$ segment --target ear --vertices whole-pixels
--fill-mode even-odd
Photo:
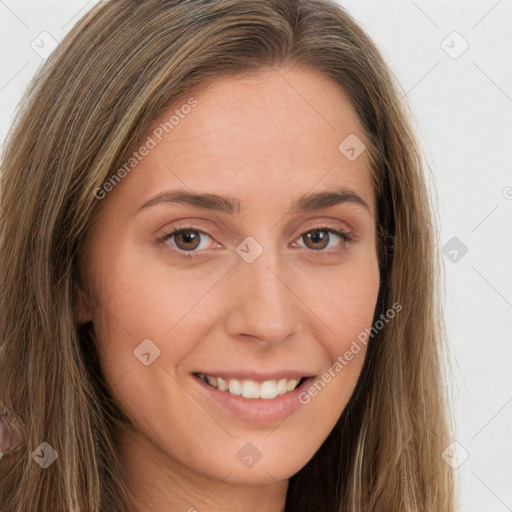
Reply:
[[[89,292],[83,290],[77,285],[75,288],[73,308],[75,321],[80,324],[85,324],[92,321],[93,313],[92,301]]]

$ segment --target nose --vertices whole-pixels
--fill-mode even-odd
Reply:
[[[265,250],[253,263],[248,263],[239,257],[231,274],[230,298],[225,302],[226,308],[226,332],[233,337],[248,339],[254,341],[271,344],[282,342],[300,329],[301,319],[301,302],[297,297],[297,292],[293,290],[293,283],[289,283],[290,279],[290,274],[283,265],[279,264],[277,258],[270,254],[270,250]]]

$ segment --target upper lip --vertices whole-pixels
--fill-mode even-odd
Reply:
[[[295,378],[307,378],[315,376],[311,372],[298,369],[287,369],[261,372],[253,369],[227,370],[208,370],[193,372],[195,374],[200,374],[218,377],[226,379],[248,380],[261,381],[278,380],[284,378],[290,379]]]

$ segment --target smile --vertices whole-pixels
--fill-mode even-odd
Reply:
[[[231,378],[223,378],[219,376],[215,376],[197,373],[196,376],[209,386],[228,393],[241,396],[248,399],[273,399],[277,397],[294,391],[301,383],[303,377],[274,379],[260,382],[253,380],[243,380]]]

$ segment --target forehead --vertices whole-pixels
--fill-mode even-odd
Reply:
[[[369,204],[373,203],[366,150],[355,160],[349,159],[343,151],[343,140],[359,140],[362,148],[364,137],[359,120],[351,104],[341,87],[329,78],[311,69],[269,69],[248,75],[218,78],[184,96],[165,112],[154,124],[148,134],[155,142],[155,146],[140,162],[124,186],[148,194],[161,192],[161,188],[167,184],[184,186],[197,191],[215,191],[248,198],[257,191],[267,194],[281,190],[283,195],[297,195],[317,185],[320,189],[341,185],[361,192]]]

